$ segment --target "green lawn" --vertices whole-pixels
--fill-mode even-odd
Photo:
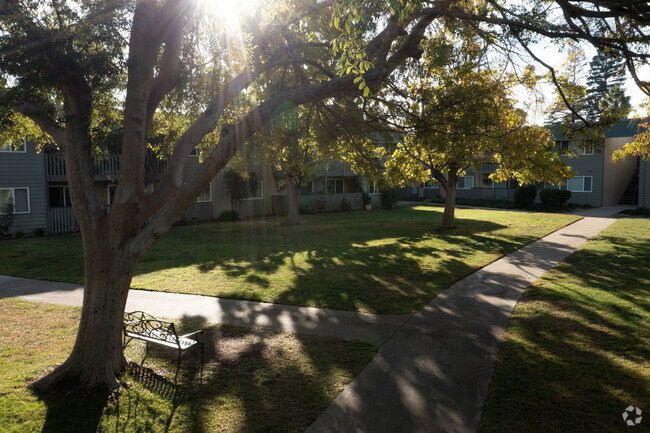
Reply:
[[[578,219],[574,216],[466,209],[457,209],[457,229],[450,232],[441,231],[442,208],[422,206],[389,211],[355,212],[302,216],[302,225],[295,227],[283,227],[281,219],[263,218],[234,223],[214,223],[173,228],[147,255],[138,266],[132,287],[140,289],[197,294],[289,304],[378,313],[408,313],[423,307],[438,293],[459,279],[494,260]],[[83,269],[80,236],[69,235],[2,242],[0,250],[0,274],[77,283],[83,283]]]
[[[334,339],[221,326],[206,327],[208,342],[203,383],[198,383],[198,361],[189,356],[184,362],[178,388],[171,382],[175,365],[175,353],[151,349],[144,367],[152,367],[156,375],[142,374],[137,368],[121,377],[127,388],[108,399],[76,391],[66,394],[55,392],[37,395],[28,386],[29,379],[50,369],[52,365],[62,362],[72,349],[80,312],[78,308],[54,306],[0,298],[0,432],[173,432],[302,432],[317,417],[374,356],[376,348],[364,343],[343,341]],[[127,347],[127,359],[141,361],[142,347]],[[199,323],[181,323],[182,332],[204,327]]]
[[[621,219],[526,290],[511,319],[500,351],[482,420],[481,432],[595,432],[650,431],[650,267],[650,219]],[[642,424],[630,428],[623,423],[622,413],[630,404],[644,411]]]

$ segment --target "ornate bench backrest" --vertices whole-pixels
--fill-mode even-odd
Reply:
[[[126,334],[130,333],[145,337],[178,345],[180,350],[180,342],[173,323],[169,321],[162,320],[141,311],[133,311],[135,312],[125,313],[124,318],[124,330]]]

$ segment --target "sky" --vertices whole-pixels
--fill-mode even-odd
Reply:
[[[555,88],[551,83],[540,84],[540,91],[544,99],[544,103],[537,105],[527,93],[522,89],[517,92],[517,96],[519,100],[520,107],[528,111],[528,122],[532,124],[543,124],[546,117],[545,111],[549,104],[555,100]],[[558,71],[561,70],[562,66],[566,59],[566,53],[560,52],[556,46],[548,44],[538,44],[531,47],[535,54]],[[641,109],[640,104],[649,99],[637,86],[628,72],[626,84],[626,95],[631,97],[630,101],[634,111],[630,114],[630,118],[635,115],[645,115],[645,112]],[[586,44],[581,46],[585,53],[585,62],[583,70],[586,79],[589,72],[589,64],[592,58],[597,52],[593,46]],[[647,80],[650,73],[650,66],[645,66],[638,71],[640,77]],[[535,64],[536,72],[540,74],[546,73],[546,69],[541,64]]]

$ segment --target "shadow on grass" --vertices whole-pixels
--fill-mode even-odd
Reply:
[[[151,344],[145,367],[132,362],[122,378],[126,388],[113,395],[97,399],[73,391],[64,396],[56,393],[40,396],[48,407],[44,432],[85,432],[104,431],[126,432],[139,431],[211,432],[221,430],[244,432],[301,432],[327,407],[340,390],[339,386],[354,377],[374,355],[375,350],[367,344],[344,342],[340,340],[221,326],[209,326],[199,317],[186,317],[179,326],[179,331],[186,332],[203,328],[206,345],[204,378],[200,381],[200,357],[188,354],[182,365],[177,384],[173,381],[176,359],[176,352]],[[129,352],[130,357],[140,360],[142,347],[135,347]]]
[[[647,236],[637,238],[630,236],[603,235],[570,257],[553,272],[527,290],[509,325],[508,332],[501,348],[482,422],[481,432],[548,432],[581,431],[617,432],[628,428],[620,415],[630,404],[644,409],[650,406],[650,371],[647,363],[650,358],[650,271],[647,266],[650,256]]]
[[[137,274],[154,273],[168,268],[196,266],[201,273],[217,271],[228,279],[239,281],[213,294],[224,297],[300,305],[311,305],[325,308],[395,314],[412,312],[422,307],[441,290],[475,270],[477,265],[467,264],[467,257],[478,252],[490,254],[506,254],[535,239],[531,236],[490,235],[507,227],[494,222],[468,219],[457,219],[458,229],[435,234],[435,226],[441,219],[440,212],[406,209],[382,212],[382,218],[369,222],[347,215],[316,217],[297,228],[286,228],[270,224],[237,227],[226,232],[222,227],[199,226],[205,233],[198,234],[199,228],[182,228],[191,231],[190,235],[175,239],[179,233],[170,233],[139,265]],[[201,236],[200,248],[187,249],[187,242]],[[278,288],[276,278],[291,278]],[[204,240],[218,235],[220,243],[211,243]],[[206,294],[210,283],[200,292]],[[278,290],[271,294],[265,294],[267,290]],[[183,253],[170,254],[174,249]]]

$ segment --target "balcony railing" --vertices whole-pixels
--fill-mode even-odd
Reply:
[[[60,234],[80,231],[76,219],[71,207],[48,208],[48,234]]]
[[[94,168],[94,180],[98,181],[105,180],[117,180],[120,169],[121,156],[115,155],[100,159],[93,160]],[[62,153],[46,153],[46,172],[48,181],[67,181],[67,170],[65,160]],[[160,179],[166,166],[166,161],[156,161],[155,165],[150,169],[154,179]]]

